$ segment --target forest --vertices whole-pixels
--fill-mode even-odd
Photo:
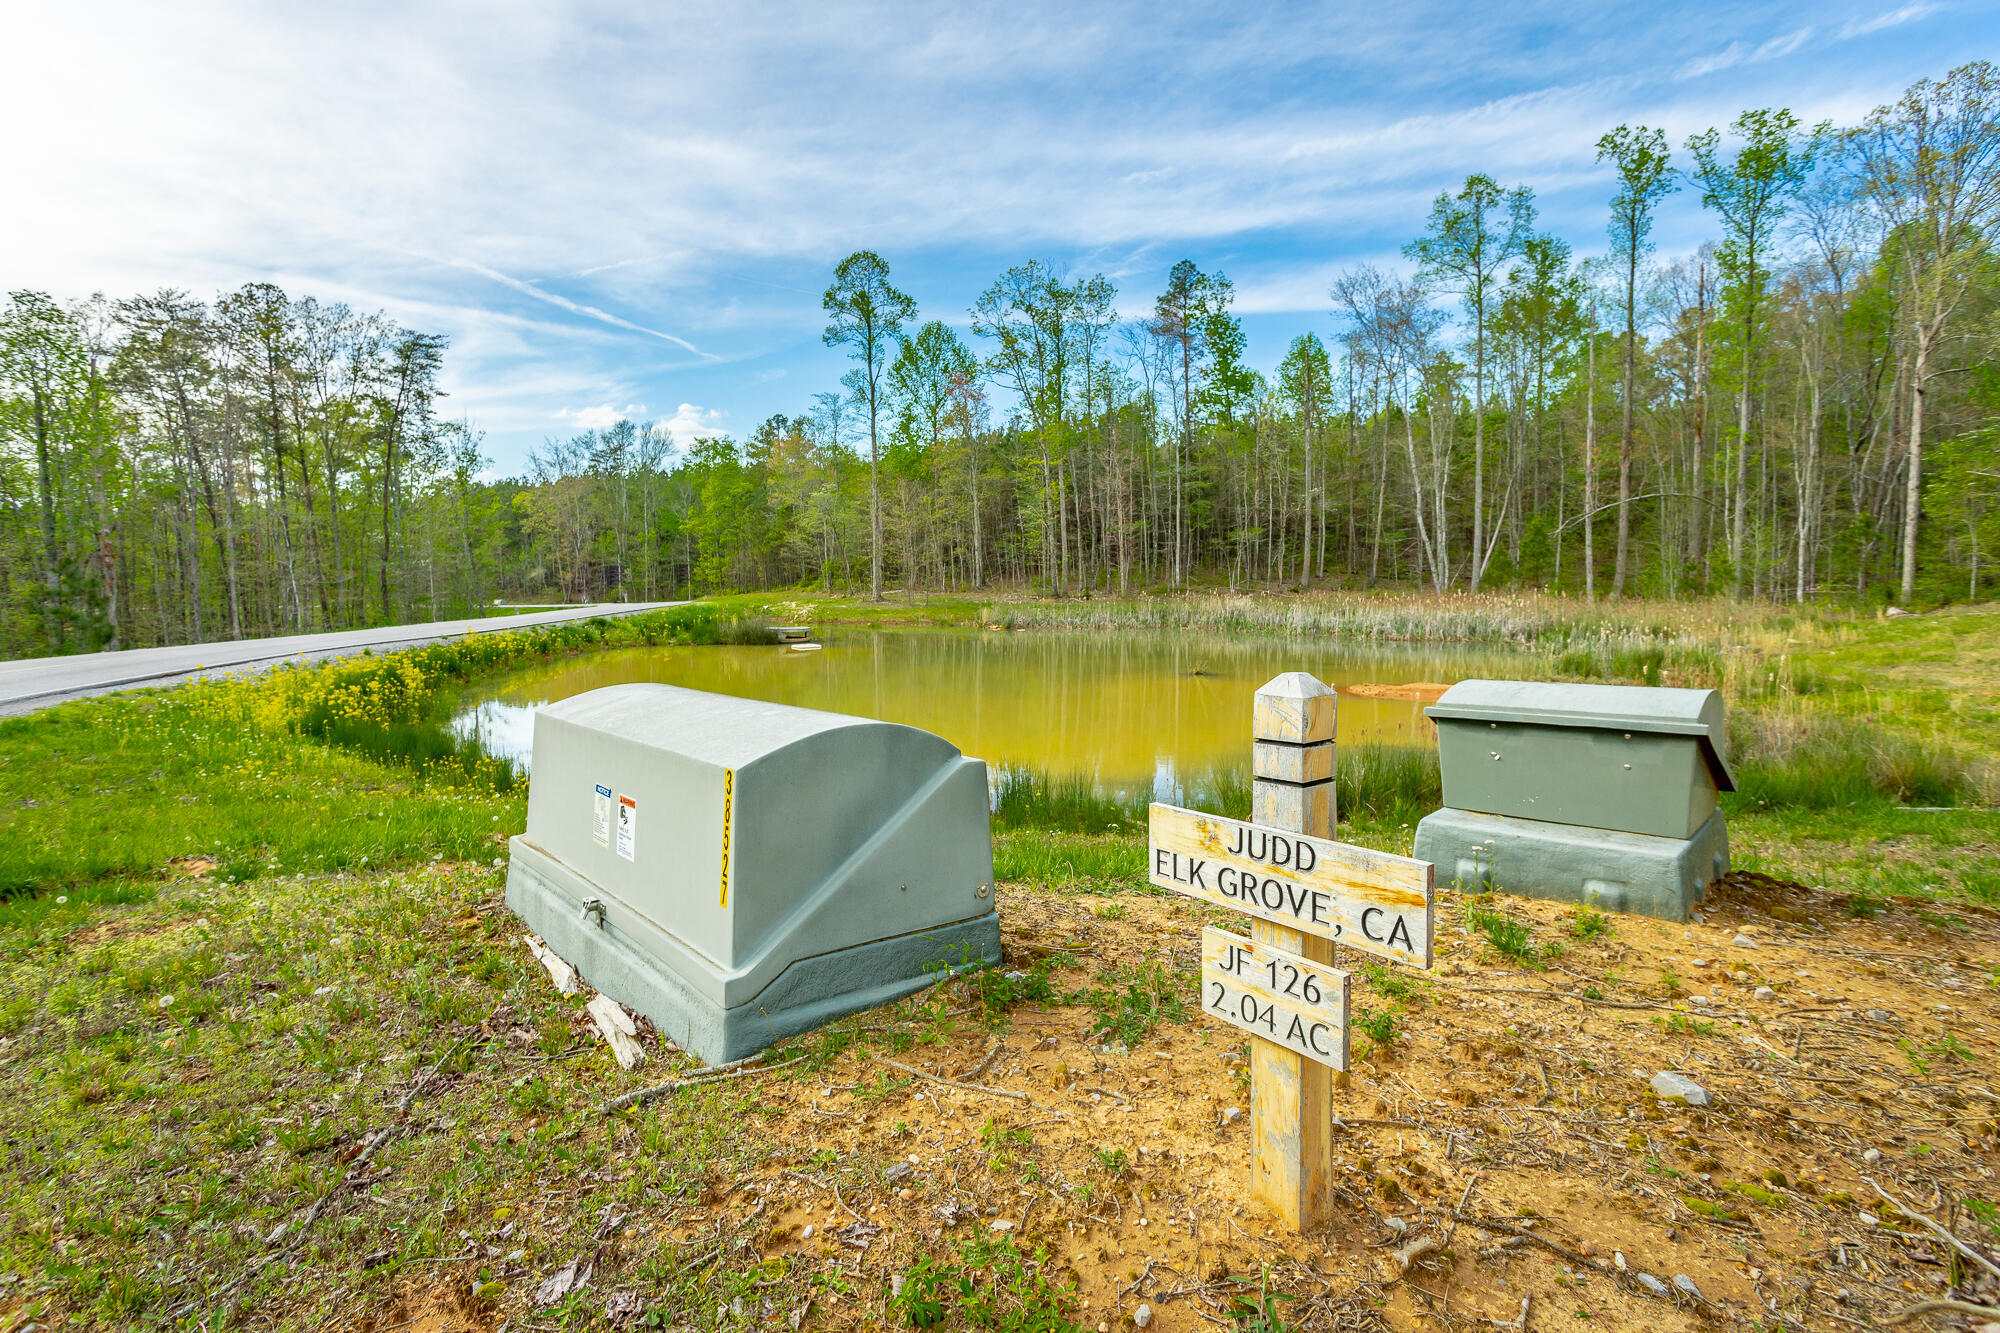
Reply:
[[[2000,332],[2000,70],[1979,61],[1913,87],[1854,126],[1807,125],[1785,109],[1756,110],[1674,145],[1661,130],[1621,124],[1596,142],[1611,177],[1604,254],[1585,261],[1540,224],[1532,190],[1478,173],[1439,193],[1393,271],[1355,265],[1331,283],[1321,330],[1302,329],[1276,366],[1250,366],[1229,278],[1182,260],[1138,319],[1109,280],[1033,259],[997,275],[969,310],[926,319],[872,250],[841,260],[825,293],[826,342],[852,355],[846,376],[741,437],[678,438],[643,420],[545,440],[520,476],[495,478],[477,424],[454,417],[440,388],[447,339],[259,282],[207,301],[173,288],[122,300],[13,291],[0,311],[0,656],[20,657],[471,615],[497,601],[655,600],[753,588],[964,590],[999,584],[1055,596],[1128,595],[1202,587],[1547,588],[1584,598],[1720,596],[1768,601],[1875,600],[1913,606],[1990,597],[2000,576],[2000,384],[1990,356]],[[1713,238],[1691,254],[1659,256],[1651,236],[1658,204],[1677,190],[1699,195]]]

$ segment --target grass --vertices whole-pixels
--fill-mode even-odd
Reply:
[[[465,681],[521,663],[625,643],[710,642],[759,631],[754,622],[690,606],[632,617],[477,636],[418,649],[183,685],[174,689],[80,701],[0,722],[0,899],[116,878],[150,879],[188,867],[224,880],[499,856],[505,835],[520,830],[525,803],[511,767],[445,735],[440,724]]]

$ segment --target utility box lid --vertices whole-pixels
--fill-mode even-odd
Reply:
[[[507,901],[598,989],[644,1013],[668,1036],[712,1060],[734,1058],[842,1013],[874,1006],[930,983],[941,969],[998,957],[986,767],[940,737],[911,727],[656,684],[631,684],[591,691],[538,710],[526,833],[514,839]]]
[[[1735,784],[1725,760],[1726,735],[1723,699],[1718,691],[1705,689],[1486,680],[1469,680],[1456,683],[1425,711],[1434,721],[1505,723],[1537,727],[1560,727],[1695,738],[1718,792],[1735,791]]]

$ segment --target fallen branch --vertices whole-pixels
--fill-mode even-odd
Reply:
[[[1881,1321],[1886,1326],[1899,1325],[1932,1313],[1955,1313],[1989,1318],[2000,1317],[2000,1306],[1981,1305],[1950,1299],[1920,1301]]]
[[[1926,1214],[1919,1212],[1890,1194],[1871,1178],[1864,1177],[1880,1197],[1905,1214],[1921,1222],[1949,1246],[1996,1277],[2000,1277],[2000,1267],[1961,1241],[1951,1232]]]
[[[1030,1098],[1026,1092],[998,1088],[946,1078],[875,1053],[870,1057],[874,1060],[908,1074],[942,1086],[986,1095],[997,1096],[1025,1102]]]
[[[775,1065],[748,1067],[747,1061],[740,1061],[728,1066],[721,1066],[626,1094],[602,1103],[598,1108],[599,1113],[608,1114],[631,1107],[639,1106],[683,1088],[722,1082],[750,1075],[769,1073],[801,1062],[810,1057],[802,1055]],[[748,1061],[761,1060],[761,1056],[748,1057]]]
[[[1421,1237],[1392,1252],[1392,1256],[1398,1265],[1398,1277],[1406,1276],[1419,1260],[1442,1249],[1442,1242],[1434,1237]]]
[[[1610,1275],[1615,1271],[1603,1264],[1580,1254],[1527,1229],[1503,1222],[1461,1213],[1455,1209],[1445,1209],[1445,1215],[1455,1220],[1495,1234],[1519,1236],[1560,1256],[1573,1264],[1601,1274]]]

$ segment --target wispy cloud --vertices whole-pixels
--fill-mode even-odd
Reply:
[[[538,300],[609,325],[657,338],[678,346],[706,360],[714,361],[721,359],[678,336],[629,321],[593,306],[577,302],[481,264],[462,259],[452,261],[452,266],[474,272]]]
[[[1840,37],[1846,39],[1872,34],[1926,18],[1939,11],[1941,5],[1923,0],[1912,0],[1898,8],[1867,19],[1851,21],[1840,29]]]

